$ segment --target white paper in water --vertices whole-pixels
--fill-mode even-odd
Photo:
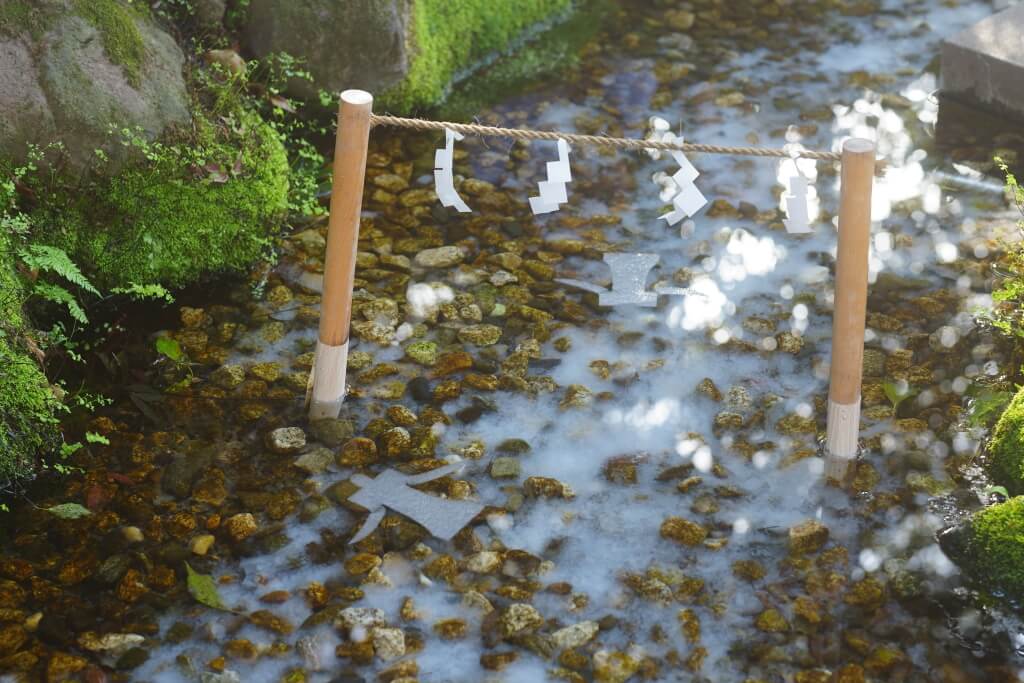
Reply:
[[[393,469],[387,469],[374,478],[358,474],[352,476],[350,481],[361,488],[347,499],[367,509],[370,514],[350,543],[356,543],[372,533],[382,520],[388,508],[411,519],[424,527],[434,536],[443,540],[450,540],[485,508],[482,504],[474,501],[445,499],[422,492],[410,487],[449,475],[462,468],[463,463],[455,463],[417,475],[405,475]]]
[[[812,232],[809,223],[808,192],[808,179],[800,173],[790,178],[789,194],[785,195],[786,212],[788,217],[783,221],[788,233],[795,234],[804,234]]]
[[[699,175],[699,171],[695,168],[682,151],[673,150],[669,152],[680,168],[670,177],[677,190],[672,199],[673,210],[659,217],[673,225],[694,215],[707,204],[707,200],[696,186],[695,181]],[[665,132],[661,137],[662,141],[683,144],[683,137],[674,135],[670,132]]]
[[[647,253],[631,254],[605,253],[602,259],[608,264],[612,277],[612,285],[610,289],[582,281],[570,279],[556,279],[557,282],[598,294],[598,303],[602,306],[612,306],[630,304],[648,307],[656,306],[660,295],[685,295],[693,293],[687,289],[665,286],[658,287],[651,291],[647,291],[646,284],[649,273],[660,260],[660,255]]]
[[[448,207],[454,206],[459,212],[466,213],[472,211],[455,191],[454,182],[453,167],[454,141],[463,139],[463,135],[446,128],[445,133],[446,137],[445,148],[435,150],[435,191],[443,206]]]
[[[529,198],[530,208],[535,215],[557,211],[560,205],[568,202],[566,184],[571,181],[571,172],[568,158],[569,147],[566,141],[562,139],[557,140],[559,159],[555,162],[546,163],[547,180],[538,183],[539,196]]]

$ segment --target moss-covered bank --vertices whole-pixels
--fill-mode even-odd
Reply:
[[[54,414],[57,403],[39,366],[26,347],[26,325],[20,308],[23,298],[22,285],[16,271],[10,241],[5,233],[0,233],[0,487],[31,472],[38,452],[57,443],[56,421]],[[0,187],[0,204],[4,202],[4,191]],[[0,206],[0,215],[6,207]]]
[[[146,159],[112,177],[93,179],[89,193],[73,193],[63,190],[49,192],[37,214],[36,222],[48,226],[42,238],[68,252],[103,287],[158,283],[174,287],[187,285],[210,273],[243,271],[268,251],[272,235],[284,217],[288,205],[289,163],[280,135],[254,112],[239,108],[224,122],[201,121],[195,137],[173,144],[139,144]]]
[[[436,104],[444,99],[450,85],[462,72],[475,66],[490,55],[506,51],[531,27],[565,14],[572,8],[573,0],[519,0],[515,2],[494,2],[490,0],[418,0],[414,3],[412,18],[412,36],[415,46],[406,77],[381,96],[383,108],[398,111],[407,111]]]
[[[1006,488],[1013,495],[1024,495],[1024,388],[1017,394],[1006,409],[994,428],[988,447],[989,457],[989,473],[995,483]]]

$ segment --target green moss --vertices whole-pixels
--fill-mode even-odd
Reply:
[[[517,2],[495,2],[491,0],[417,0],[412,16],[415,47],[408,74],[403,82],[382,95],[382,108],[405,111],[436,103],[444,99],[448,86],[460,71],[495,53],[505,50],[530,27],[557,14],[567,12],[572,5],[572,0],[521,0]]]
[[[985,584],[988,588],[1005,591],[1016,597],[1024,597],[1024,496],[1011,499],[1003,503],[991,506],[975,513],[968,525],[966,543],[961,561],[972,576]]]
[[[122,67],[129,81],[134,87],[139,85],[142,63],[145,56],[145,48],[142,36],[136,24],[138,15],[135,9],[128,4],[119,0],[74,0],[74,7],[80,15],[96,28],[100,35],[105,51],[112,62]]]
[[[1024,389],[1021,389],[1007,407],[994,428],[988,447],[989,457],[989,473],[996,484],[1003,486],[1013,495],[1024,495]]]
[[[255,114],[242,110],[228,136],[206,129],[195,144],[161,147],[149,151],[154,158],[127,169],[114,178],[101,180],[91,196],[62,207],[59,201],[49,201],[49,215],[42,221],[51,226],[49,241],[62,248],[87,268],[97,284],[107,287],[156,282],[170,286],[182,286],[212,272],[242,271],[268,251],[271,232],[287,209],[289,162],[279,134]]]
[[[570,71],[579,65],[581,49],[597,34],[617,6],[609,0],[590,0],[575,10],[570,18],[519,48],[512,54],[502,58],[478,72],[450,94],[439,109],[438,117],[448,120],[471,119],[483,109],[500,100],[509,92],[521,92],[526,85],[536,82],[545,76],[557,73],[562,80],[571,80]]]
[[[11,480],[25,476],[31,472],[38,452],[56,444],[57,433],[54,413],[57,403],[39,366],[24,347],[23,329],[24,323],[21,313],[22,290],[14,266],[15,261],[6,235],[0,233],[0,486]]]
[[[44,32],[48,22],[49,16],[47,9],[27,0],[0,0],[0,35],[14,35],[27,30],[32,37],[38,39]]]

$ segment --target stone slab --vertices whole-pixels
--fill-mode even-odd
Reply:
[[[1024,117],[1024,2],[987,18],[942,42],[941,61],[942,94],[1002,112]]]

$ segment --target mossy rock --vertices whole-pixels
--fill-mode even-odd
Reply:
[[[62,167],[66,173],[80,175],[93,169],[97,148],[112,158],[111,170],[128,161],[128,150],[115,144],[110,135],[110,128],[140,128],[147,139],[154,140],[174,127],[186,127],[192,122],[183,74],[184,56],[172,37],[149,16],[144,4],[120,0],[0,0],[0,54],[4,54],[4,67],[0,72],[0,156],[19,161],[25,159],[29,145],[47,146],[57,142],[63,146]]]
[[[209,273],[242,271],[269,251],[272,233],[287,210],[290,165],[280,135],[254,112],[240,110],[234,113],[231,125],[203,121],[196,140],[152,148],[152,159],[131,165],[113,177],[95,179],[94,191],[78,197],[52,195],[43,204],[42,215],[35,216],[36,224],[48,227],[42,237],[68,252],[102,288],[156,282],[171,286],[184,286]],[[195,158],[195,150],[201,150],[202,159]]]
[[[315,82],[297,80],[291,85],[297,94],[311,99],[319,87],[332,92],[354,87],[372,90],[378,97],[376,109],[402,113],[442,102],[452,83],[501,54],[515,50],[534,27],[568,16],[573,0],[352,0],[346,3],[335,0],[252,0],[246,29],[248,46],[258,56],[282,51],[305,60]]]
[[[1006,488],[1011,495],[1024,495],[1024,388],[1017,394],[1005,410],[994,428],[988,447],[988,471],[995,483]]]
[[[1024,598],[1024,496],[1019,496],[976,512],[967,524],[949,534],[951,538],[943,539],[943,550],[962,566],[971,577],[983,585],[987,591],[1004,592],[1016,598]]]
[[[31,473],[38,451],[54,447],[57,442],[55,411],[58,404],[39,366],[25,346],[24,323],[20,308],[23,294],[14,266],[15,261],[6,234],[0,233],[0,486]],[[6,204],[0,187],[0,208]]]

